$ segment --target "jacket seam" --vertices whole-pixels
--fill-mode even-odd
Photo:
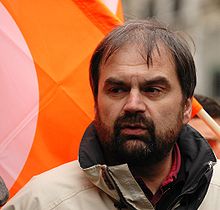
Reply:
[[[59,206],[60,205],[65,201],[71,198],[72,197],[74,197],[83,192],[90,189],[94,188],[94,186],[89,185],[87,186],[86,186],[82,189],[81,190],[76,192],[72,192],[68,194],[61,198],[59,198],[55,201],[50,202],[47,207],[43,208],[43,210],[52,210]],[[37,210],[36,207],[35,210]]]

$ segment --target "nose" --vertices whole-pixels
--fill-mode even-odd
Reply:
[[[127,98],[126,102],[124,106],[124,112],[129,112],[134,113],[141,112],[145,112],[146,108],[146,106],[143,100],[143,98],[141,94],[138,90],[131,90]]]

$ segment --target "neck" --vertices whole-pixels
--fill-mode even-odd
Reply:
[[[161,185],[164,180],[168,175],[171,169],[172,163],[172,149],[171,151],[167,157],[158,163],[152,166],[146,168],[142,167],[133,167],[131,170],[135,177],[136,176],[141,177],[144,182],[149,189],[150,189],[153,194],[155,194]]]

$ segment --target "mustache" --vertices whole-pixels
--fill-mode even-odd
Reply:
[[[152,132],[154,132],[155,128],[153,121],[145,116],[144,114],[138,113],[125,113],[125,114],[119,117],[116,121],[114,126],[116,130],[126,128],[137,128],[146,129]]]

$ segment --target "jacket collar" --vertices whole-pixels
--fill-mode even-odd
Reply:
[[[79,161],[81,168],[85,169],[95,165],[102,165],[105,163],[103,153],[101,149],[101,146],[99,142],[95,127],[93,123],[91,123],[86,130],[83,136],[80,144],[79,155]]]

